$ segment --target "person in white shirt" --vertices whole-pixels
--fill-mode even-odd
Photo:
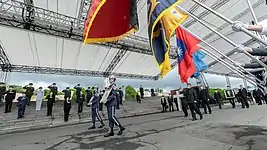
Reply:
[[[124,84],[121,89],[123,92],[122,102],[123,101],[125,101],[126,90],[124,86]]]
[[[232,25],[233,30],[238,32],[242,30],[241,29],[242,27],[250,31],[254,31],[257,32],[262,35],[267,35],[267,19],[264,20],[260,22],[256,25],[248,25],[243,23],[239,21],[234,22],[233,27]]]
[[[36,91],[36,96],[37,94],[36,101],[36,111],[40,111],[41,109],[42,101],[44,97],[44,92],[42,87],[39,87]]]

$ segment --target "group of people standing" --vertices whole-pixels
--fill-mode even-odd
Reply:
[[[195,88],[197,87],[192,87],[190,83],[188,83],[186,89],[180,88],[179,90],[179,94],[178,96],[181,101],[181,106],[185,117],[188,117],[188,107],[191,113],[193,121],[197,120],[196,114],[198,114],[201,121],[202,118],[203,120],[203,115],[201,111],[200,110],[201,106],[203,108],[204,114],[211,114],[212,110],[210,106],[211,99],[215,98],[214,99],[215,101],[218,105],[220,110],[221,108],[222,110],[222,96],[218,90],[215,90],[213,97],[209,95],[209,88],[202,85],[202,86]],[[248,98],[248,93],[246,89],[241,85],[240,84],[240,89],[239,89],[237,94],[235,96],[235,92],[229,87],[225,90],[225,95],[227,101],[228,99],[233,108],[235,108],[235,99],[236,99],[242,104],[242,108],[249,108]],[[171,96],[168,96],[167,100],[163,95],[161,99],[162,111],[166,112],[168,106],[170,111],[173,111],[173,101],[176,105],[178,111],[178,105],[177,98],[173,98],[172,94]],[[260,105],[259,99],[264,97],[258,93],[256,93],[257,89],[254,93],[256,101]],[[167,103],[168,100],[168,105]]]
[[[109,122],[109,132],[104,136],[107,137],[115,135],[113,129],[115,125],[119,127],[119,131],[116,135],[121,135],[125,129],[120,123],[117,119],[115,115],[115,110],[120,108],[119,105],[122,105],[122,101],[125,100],[125,92],[123,91],[124,87],[118,88],[115,82],[116,78],[112,75],[109,79],[109,86],[105,88],[105,90],[100,91],[97,86],[91,88],[89,87],[85,90],[86,94],[82,93],[82,87],[78,83],[74,88],[76,91],[76,102],[78,105],[78,114],[83,112],[83,105],[86,100],[87,107],[91,107],[92,126],[87,129],[91,130],[96,128],[95,124],[97,118],[101,125],[97,128],[103,128],[105,125],[102,118],[98,112],[103,110],[103,105],[105,105],[107,109],[108,118]],[[55,103],[55,98],[58,93],[58,88],[55,83],[54,83],[48,87],[50,90],[46,97],[42,87],[40,87],[35,91],[32,82],[28,85],[22,88],[26,89],[25,90],[20,97],[17,98],[18,104],[17,102],[18,108],[18,119],[24,117],[26,106],[30,106],[30,101],[34,93],[36,94],[36,111],[40,111],[42,102],[43,99],[47,99],[47,116],[52,116],[53,107]],[[71,102],[72,93],[69,87],[68,87],[62,91],[64,94],[64,120],[68,122],[69,115],[71,108],[72,103]],[[5,105],[6,103],[5,112],[6,113],[12,112],[11,111],[12,104],[16,96],[16,92],[11,85],[6,92],[5,89],[1,96],[5,96]]]

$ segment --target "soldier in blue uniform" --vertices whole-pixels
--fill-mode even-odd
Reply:
[[[102,128],[106,125],[103,122],[103,121],[99,113],[100,95],[98,87],[95,87],[94,95],[91,99],[89,103],[90,103],[91,107],[92,123],[94,124],[89,128],[88,128],[89,130],[97,128],[95,127],[96,118],[96,116],[98,120],[101,124],[98,128]]]
[[[18,100],[18,105],[17,103],[18,107],[18,118],[17,119],[25,117],[24,116],[25,109],[27,102],[28,104],[29,99],[25,92],[24,93],[23,91],[22,96],[18,97],[17,102]]]
[[[109,131],[105,136],[105,137],[114,136],[114,130],[113,132],[114,124],[119,127],[120,130],[119,131],[117,134],[117,135],[121,135],[125,129],[120,123],[115,116],[115,110],[117,105],[120,105],[117,102],[117,97],[118,91],[116,83],[115,85],[116,78],[113,76],[112,75],[109,79],[110,84],[109,89],[111,89],[110,93],[105,104],[107,108],[108,115],[109,125],[110,130]]]

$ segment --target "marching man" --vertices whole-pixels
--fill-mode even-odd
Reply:
[[[114,76],[110,76],[112,77],[109,77],[110,86],[109,87],[105,92],[109,92],[107,98],[102,98],[101,102],[105,103],[105,104],[107,108],[109,124],[109,131],[104,137],[114,136],[114,130],[113,132],[114,124],[119,127],[119,133],[118,131],[117,135],[122,135],[125,129],[120,123],[115,116],[115,110],[117,105],[120,105],[118,104],[117,103],[117,95],[118,89],[116,83],[115,85],[116,78]]]
[[[101,124],[98,128],[102,128],[106,125],[103,122],[103,121],[99,113],[100,95],[99,90],[97,86],[95,86],[95,90],[93,94],[95,95],[91,98],[91,99],[89,103],[90,106],[91,104],[91,109],[92,121],[93,125],[89,128],[88,128],[89,130],[97,128],[95,127],[96,117]]]

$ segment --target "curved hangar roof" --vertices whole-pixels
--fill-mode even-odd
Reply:
[[[0,12],[2,17],[9,17],[8,21],[1,20],[0,23],[5,26],[0,26],[0,35],[1,44],[10,62],[14,66],[11,70],[13,71],[39,73],[51,73],[62,74],[81,75],[104,76],[108,71],[121,77],[129,78],[152,79],[157,79],[159,71],[149,49],[135,48],[126,52],[118,47],[110,47],[98,45],[88,45],[82,46],[81,42],[82,28],[85,20],[86,12],[91,4],[82,0],[73,0],[69,1],[63,0],[34,0],[34,4],[36,8],[35,17],[35,21],[41,28],[46,26],[47,30],[36,30],[36,32],[25,30],[17,23],[21,21],[21,10],[18,2],[11,0],[5,0],[0,2]],[[203,20],[207,24],[218,30],[233,41],[238,44],[244,43],[248,46],[258,46],[254,40],[242,33],[237,33],[233,32],[231,26],[196,4],[189,0],[187,0],[179,5],[191,12]],[[242,54],[238,54],[234,53],[234,48],[202,25],[189,17],[182,25],[187,28],[233,59],[243,63],[249,62],[248,58]],[[247,23],[252,21],[252,17],[245,0],[200,0],[205,4],[233,20],[239,20]],[[138,0],[138,9],[140,28],[137,34],[139,38],[143,40],[141,47],[148,47],[147,38],[147,8],[146,4],[147,0]],[[228,69],[218,63],[208,56],[203,60],[211,66],[205,72],[226,75],[232,73]],[[265,0],[251,0],[252,5],[259,20],[266,18],[266,9]],[[74,32],[76,36],[69,37],[63,34],[48,32],[51,28],[55,30],[64,30],[68,32],[71,20],[74,24]],[[174,67],[178,63],[175,59],[175,49],[171,61]],[[173,38],[171,43],[175,48],[175,38]],[[137,41],[133,46],[139,45]],[[214,53],[219,56],[219,54],[210,49]],[[69,70],[63,70],[64,68]]]

